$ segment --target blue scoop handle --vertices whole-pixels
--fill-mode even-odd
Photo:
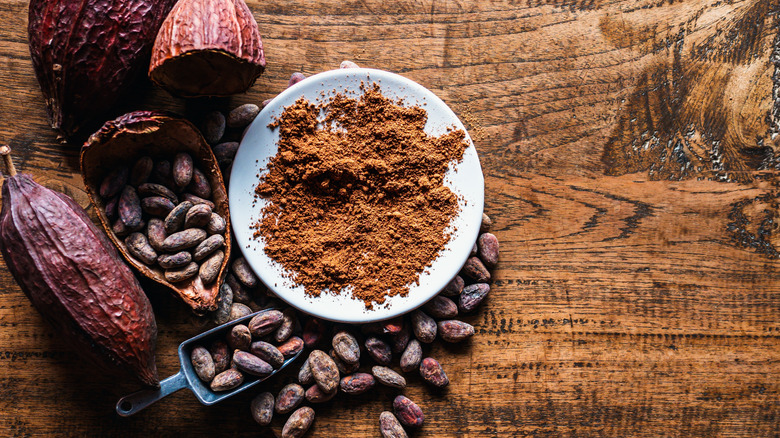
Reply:
[[[159,389],[149,389],[141,390],[121,398],[116,405],[116,411],[120,416],[127,417],[132,415],[165,397],[181,389],[189,387],[189,382],[180,368],[178,373],[167,378],[161,381]]]

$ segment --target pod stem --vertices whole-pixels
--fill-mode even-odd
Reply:
[[[10,154],[11,150],[10,146],[6,145],[2,145],[0,148],[0,155],[2,155],[4,161],[8,172],[11,177],[15,176],[17,173]]]

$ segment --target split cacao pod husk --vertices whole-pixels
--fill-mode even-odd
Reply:
[[[151,305],[131,270],[122,260],[103,232],[93,224],[84,210],[71,198],[35,183],[29,174],[17,174],[6,179],[2,189],[2,209],[0,213],[0,250],[10,271],[36,309],[58,332],[63,334],[83,356],[91,359],[102,368],[113,371],[124,370],[150,386],[160,386],[155,362],[155,347],[157,328]]]
[[[28,12],[28,41],[34,69],[44,97],[51,126],[70,137],[91,121],[101,118],[124,94],[137,76],[146,68],[152,46],[160,26],[177,0],[31,0]]]
[[[180,0],[165,19],[155,40],[148,74],[152,81],[173,94],[184,97],[215,96],[226,96],[243,92],[251,87],[264,70],[266,63],[258,26],[250,10],[243,0]]]
[[[82,148],[80,158],[81,173],[90,199],[97,208],[99,221],[111,240],[127,261],[143,275],[171,289],[197,313],[216,310],[219,285],[224,281],[231,250],[230,223],[227,193],[217,161],[208,145],[197,128],[188,121],[173,114],[154,111],[135,111],[107,123],[87,140]],[[224,257],[216,280],[209,285],[205,285],[199,276],[175,284],[167,281],[161,268],[146,265],[129,252],[123,239],[116,236],[112,230],[111,222],[105,213],[105,201],[99,196],[99,188],[103,178],[114,169],[133,162],[144,156],[148,156],[155,160],[170,160],[179,152],[186,152],[192,156],[195,166],[201,169],[207,177],[212,188],[212,200],[215,205],[214,211],[226,219]]]

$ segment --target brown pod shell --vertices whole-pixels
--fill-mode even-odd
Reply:
[[[243,0],[180,0],[162,24],[154,45],[148,74],[153,82],[174,94],[184,97],[213,96],[226,96],[246,91],[264,71],[266,62],[257,24],[250,10]]]
[[[34,182],[29,175],[13,173],[5,179],[2,191],[2,210],[0,214],[0,249],[9,271],[35,307],[54,328],[56,333],[61,333],[80,351],[80,355],[92,359],[112,372],[122,368],[149,386],[159,386],[159,381],[154,359],[157,328],[151,305],[132,272],[120,258],[114,246],[94,224],[87,214],[72,198],[44,187]],[[101,177],[97,177],[92,188],[97,189]],[[109,227],[106,217],[103,225]]]
[[[230,224],[228,198],[219,168],[210,147],[205,141],[196,127],[186,120],[165,113],[149,111],[138,111],[127,114],[107,123],[87,140],[82,149],[80,158],[81,170],[88,195],[97,208],[98,219],[114,244],[129,263],[143,275],[168,287],[172,290],[197,312],[212,311],[216,309],[216,301],[221,281],[224,277],[231,251]],[[215,211],[226,220],[224,259],[216,281],[206,286],[198,275],[175,285],[166,279],[164,270],[157,266],[148,266],[130,255],[121,239],[112,232],[109,220],[103,213],[103,202],[97,194],[100,177],[112,169],[137,157],[150,156],[156,160],[168,159],[180,152],[188,152],[193,158],[194,162],[210,180]]]
[[[106,112],[123,98],[137,76],[146,67],[150,50],[161,25],[176,1],[172,0],[130,0],[116,1],[94,0],[66,0],[54,2],[47,0],[32,0],[29,5],[28,24],[28,40],[33,67],[44,97],[51,126],[69,137],[98,119],[104,120]]]

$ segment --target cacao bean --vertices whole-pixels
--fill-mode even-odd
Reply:
[[[273,417],[275,401],[273,395],[269,392],[262,392],[251,401],[251,410],[252,416],[257,423],[263,426],[270,425]]]
[[[469,257],[476,257],[478,253],[478,247],[476,243],[475,241],[475,243],[470,251]]]
[[[279,414],[286,414],[297,408],[303,402],[305,392],[303,387],[295,383],[290,383],[281,389],[276,399],[275,408],[275,412]]]
[[[275,310],[271,310],[254,316],[250,321],[248,325],[249,329],[253,336],[260,338],[274,331],[281,324],[283,316],[282,312]]]
[[[223,235],[211,235],[197,246],[193,252],[193,260],[199,261],[205,258],[210,255],[215,251],[224,246],[225,241]]]
[[[183,228],[185,219],[187,213],[194,205],[188,201],[183,201],[177,205],[169,212],[164,221],[165,231],[168,234],[172,234],[178,232]]]
[[[103,180],[99,188],[99,194],[103,200],[114,196],[120,193],[126,185],[128,181],[128,167],[123,166],[109,173]]]
[[[226,222],[224,218],[216,213],[212,213],[209,221],[206,227],[207,232],[210,234],[224,234],[226,230]]]
[[[124,237],[128,235],[131,231],[130,229],[126,227],[120,218],[118,218],[114,223],[112,226],[112,231],[116,236],[120,237]]]
[[[169,235],[163,242],[163,250],[170,253],[178,252],[185,249],[195,247],[207,238],[207,234],[203,229],[191,228]]]
[[[440,292],[440,295],[448,297],[454,297],[458,295],[462,292],[465,284],[463,278],[458,275]]]
[[[191,278],[195,276],[198,272],[198,265],[193,262],[182,268],[166,270],[164,274],[166,280],[172,283],[182,282]]]
[[[155,183],[164,187],[173,187],[172,167],[170,161],[163,160],[161,161],[155,162],[152,173],[151,178],[151,182]]]
[[[283,355],[275,345],[262,341],[251,342],[249,351],[253,354],[269,364],[275,369],[280,368],[283,364],[285,359]]]
[[[420,342],[427,343],[431,343],[435,339],[437,332],[436,322],[429,316],[420,310],[414,310],[411,315],[411,322],[413,331],[415,336]]]
[[[483,263],[487,268],[492,269],[497,266],[499,253],[499,242],[495,235],[488,233],[484,233],[479,236],[477,243],[478,247],[478,254]]]
[[[428,357],[423,359],[419,369],[421,377],[427,382],[437,387],[441,388],[445,387],[449,384],[449,380],[445,372],[439,362],[432,358]]]
[[[210,198],[212,193],[210,184],[206,176],[202,171],[197,168],[193,168],[192,174],[192,178],[190,183],[187,187],[188,192],[192,193],[197,196],[206,199]]]
[[[491,230],[492,225],[492,221],[490,217],[487,214],[483,213],[480,228],[480,233],[486,233]]]
[[[422,360],[422,347],[418,340],[412,339],[403,353],[400,360],[400,366],[403,372],[410,372],[418,368]]]
[[[334,390],[333,392],[329,393],[324,392],[318,385],[314,384],[306,390],[305,395],[306,400],[312,403],[322,403],[326,402],[330,400],[336,395],[338,391]]]
[[[471,278],[477,282],[490,282],[491,278],[491,274],[490,273],[480,259],[477,257],[472,256],[467,259],[466,263],[463,267],[461,271],[462,273]]]
[[[202,132],[204,137],[209,144],[217,144],[222,138],[225,132],[226,120],[224,115],[218,111],[211,111],[205,116],[202,127]]]
[[[393,402],[394,413],[397,418],[404,426],[417,428],[423,425],[424,421],[424,415],[419,406],[408,398],[402,395],[398,395]]]
[[[130,186],[125,186],[119,200],[118,207],[119,217],[128,229],[134,229],[140,226],[142,219],[142,213],[140,200],[134,188]]]
[[[402,389],[406,387],[406,382],[405,378],[388,367],[380,366],[374,366],[372,369],[372,374],[378,382],[386,386],[398,389]]]
[[[294,85],[306,78],[305,77],[302,73],[298,72],[293,72],[288,82],[288,88],[293,85]]]
[[[218,251],[201,264],[199,271],[199,275],[204,284],[206,285],[210,284],[216,280],[224,259],[224,251]]]
[[[396,353],[402,353],[405,349],[409,341],[411,336],[409,324],[405,320],[400,331],[392,335],[391,336],[392,347],[392,351]]]
[[[154,163],[152,159],[147,156],[143,156],[135,163],[130,173],[130,184],[135,187],[137,187],[144,183],[146,183],[151,175]]]
[[[215,371],[215,375],[227,370],[230,366],[231,360],[230,351],[226,342],[221,340],[216,340],[211,344],[211,348],[209,349],[214,365]]]
[[[140,196],[147,197],[157,196],[166,198],[173,202],[174,204],[178,202],[178,198],[175,193],[163,185],[154,183],[145,183],[138,186],[138,192]]]
[[[190,264],[192,262],[192,258],[191,253],[184,251],[178,253],[172,254],[166,254],[160,255],[157,259],[157,263],[164,269],[171,269],[180,268]]]
[[[193,175],[193,160],[191,155],[187,153],[177,153],[172,164],[172,172],[174,184],[177,188],[182,189],[189,185]]]
[[[358,395],[366,392],[375,386],[375,382],[374,378],[371,374],[363,373],[356,373],[340,379],[340,387],[343,393],[354,395]]]
[[[339,384],[339,372],[335,362],[328,354],[320,350],[314,350],[310,353],[309,360],[309,364],[316,383],[325,393],[330,393],[336,390]]]
[[[304,329],[302,336],[303,336],[304,343],[307,348],[314,348],[320,341],[323,337],[323,334],[325,330],[324,323],[320,320],[316,318],[311,318],[306,322]]]
[[[213,320],[216,325],[221,325],[231,320],[231,309],[233,302],[233,291],[227,283],[223,283],[220,287],[220,291],[217,300],[217,308],[213,314]]]
[[[490,290],[490,285],[486,283],[475,283],[464,288],[462,293],[459,298],[459,308],[464,312],[470,312],[474,310],[484,301]]]
[[[141,202],[142,211],[152,216],[165,217],[173,210],[175,206],[171,200],[165,197],[155,196],[144,198]]]
[[[392,357],[392,351],[390,345],[378,338],[374,337],[368,337],[364,344],[369,355],[378,363],[384,365],[389,365]]]
[[[230,165],[232,163],[235,156],[238,148],[240,144],[237,142],[224,142],[216,145],[212,148],[215,156],[220,166]]]
[[[444,341],[453,343],[460,342],[474,335],[474,327],[467,323],[456,320],[447,320],[438,322],[439,334]]]
[[[282,353],[285,358],[291,357],[303,350],[304,346],[303,340],[296,336],[292,336],[289,340],[282,344],[278,346],[279,351]]]
[[[287,308],[282,312],[283,314],[282,321],[280,325],[274,333],[274,338],[275,342],[280,343],[285,341],[291,336],[293,332],[296,319],[296,311],[292,308]]]
[[[437,295],[423,306],[423,309],[430,315],[435,318],[444,319],[456,317],[458,313],[458,306],[450,299],[443,296]]]
[[[242,324],[236,324],[227,335],[227,345],[233,350],[249,350],[252,343],[252,336],[248,327]]]
[[[314,410],[309,407],[301,407],[294,412],[288,419],[283,428],[281,438],[299,438],[303,437],[313,423],[315,415]]]
[[[253,313],[251,308],[244,304],[235,302],[231,305],[230,320],[238,319]]]
[[[404,321],[402,317],[397,317],[383,323],[382,332],[385,334],[394,335],[398,333],[402,330],[404,325]]]
[[[183,193],[181,196],[182,200],[191,202],[195,205],[204,204],[209,206],[212,210],[215,209],[215,205],[212,201],[202,198],[190,193]]]
[[[329,353],[329,354],[335,363],[340,374],[343,375],[351,374],[355,372],[359,369],[359,363],[355,363],[351,364],[343,361],[335,352],[332,348]]]
[[[228,273],[225,280],[230,286],[233,291],[234,301],[239,303],[248,304],[252,301],[252,297],[248,290],[239,282],[235,278],[232,273]]]
[[[212,210],[208,205],[203,204],[199,204],[193,206],[187,211],[184,224],[185,228],[205,228],[211,218]]]
[[[212,391],[216,392],[227,391],[236,388],[242,384],[245,376],[238,370],[233,368],[229,368],[221,373],[217,374],[211,382],[210,387]]]
[[[254,355],[245,351],[239,350],[234,350],[233,355],[233,362],[239,370],[252,375],[263,377],[270,375],[273,371],[271,365]]]
[[[191,353],[191,361],[196,375],[203,381],[207,383],[211,382],[215,376],[215,364],[211,355],[207,349],[201,346],[195,346]]]
[[[259,106],[254,104],[249,103],[238,106],[229,112],[226,118],[226,126],[233,128],[240,128],[249,125],[256,117],[259,114],[260,110]]]
[[[117,207],[119,199],[119,196],[114,196],[105,204],[104,208],[105,216],[111,219],[115,217],[117,213]]]
[[[347,60],[343,61],[342,61],[340,65],[340,68],[359,68],[359,66],[355,63],[351,61]]]
[[[162,220],[158,218],[150,218],[148,223],[146,232],[148,239],[150,245],[157,251],[163,251],[163,243],[167,235],[164,228],[164,224]]]
[[[258,282],[258,280],[254,273],[249,266],[245,258],[239,256],[233,263],[231,267],[232,268],[232,272],[237,279],[248,288],[252,288],[256,286]]]
[[[393,413],[385,411],[380,414],[379,420],[380,424],[380,432],[383,438],[408,438],[408,436],[400,423]]]
[[[136,232],[129,235],[124,241],[128,251],[130,254],[147,265],[153,265],[157,259],[157,255],[154,249],[149,244],[146,237],[142,233]]]
[[[356,337],[345,331],[340,331],[332,338],[332,346],[337,355],[345,362],[353,365],[359,363],[360,355],[360,347]]]
[[[298,382],[302,385],[309,385],[315,382],[309,364],[308,357],[304,362],[300,369],[298,373]]]

